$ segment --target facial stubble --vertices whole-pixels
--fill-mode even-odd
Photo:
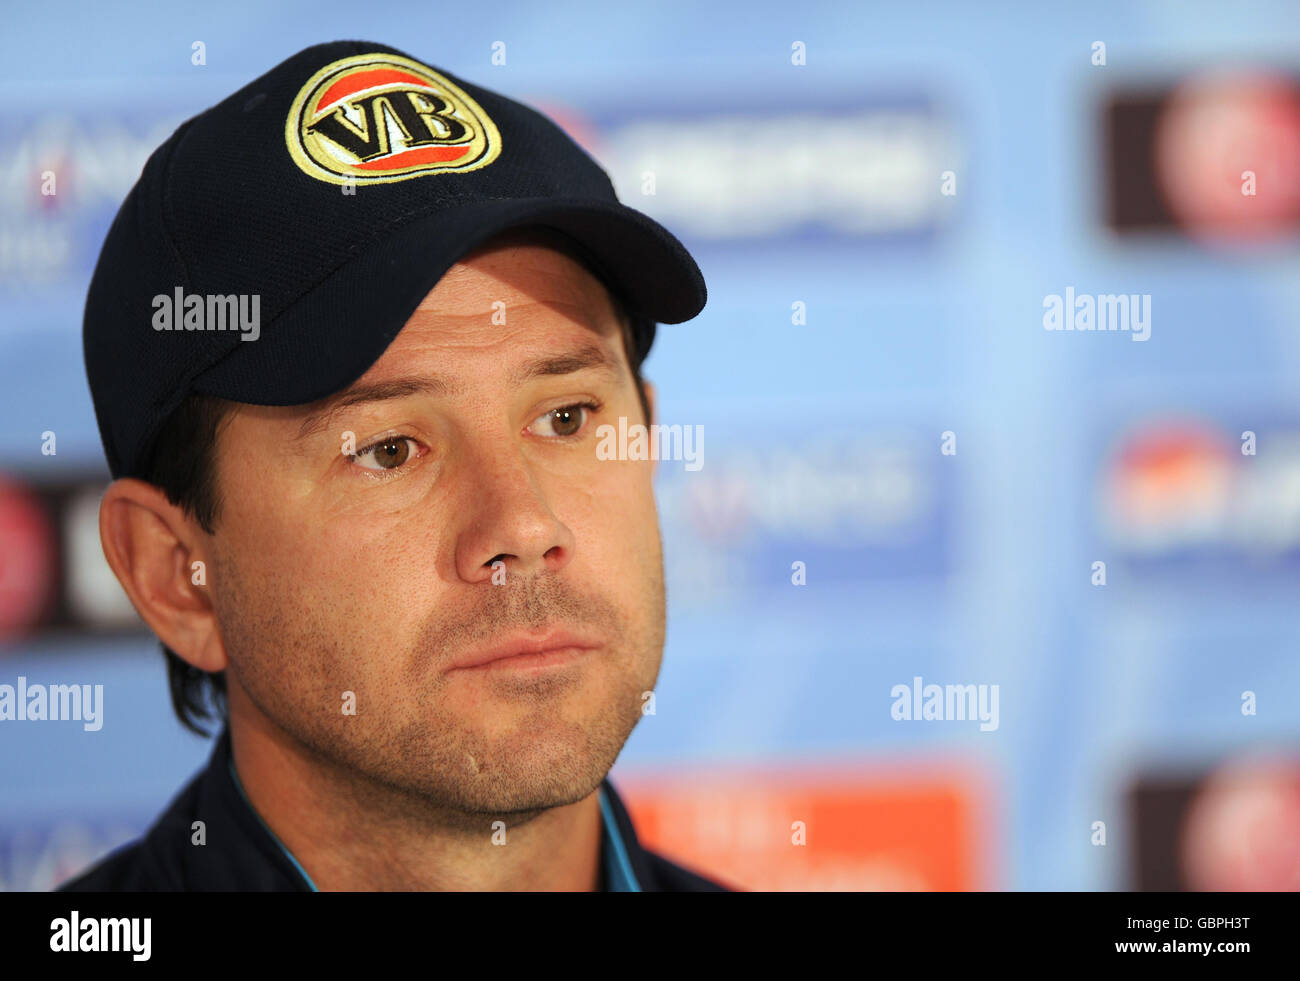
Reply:
[[[349,805],[407,820],[431,820],[481,829],[483,815],[510,815],[516,821],[588,797],[606,776],[641,716],[645,693],[654,689],[662,657],[665,617],[662,555],[657,534],[652,555],[645,558],[637,609],[625,610],[601,592],[580,588],[563,573],[508,577],[504,586],[484,585],[453,608],[445,605],[427,615],[417,631],[415,649],[396,659],[383,644],[383,619],[346,617],[349,628],[335,633],[311,614],[314,609],[339,609],[339,598],[322,596],[298,578],[274,574],[253,586],[238,570],[216,565],[223,588],[217,611],[232,674],[257,710],[294,743],[301,756],[319,766]],[[482,673],[471,685],[444,670],[455,657],[516,629],[537,629],[552,624],[595,631],[610,642],[572,669],[535,676],[508,671]],[[343,713],[345,691],[354,693],[356,715]]]

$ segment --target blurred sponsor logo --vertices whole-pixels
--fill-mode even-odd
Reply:
[[[953,767],[920,767],[905,773],[862,765],[798,772],[763,770],[665,776],[617,776],[616,783],[644,844],[733,887],[756,890],[803,891],[947,891],[991,888],[985,870],[994,866],[988,859],[989,837],[984,786],[980,775]]]
[[[103,555],[98,526],[98,510],[105,480],[88,479],[21,485],[15,478],[0,476],[0,643],[42,631],[119,632],[145,629]]]
[[[956,139],[950,123],[925,104],[895,104],[855,112],[754,110],[718,115],[641,120],[612,128],[600,143],[600,156],[609,168],[621,199],[635,203],[645,192],[647,175],[653,175],[653,213],[684,237],[703,239],[765,238],[810,233],[860,237],[934,232],[951,212],[951,201],[939,193],[940,174],[955,167]]]
[[[1300,762],[1293,759],[1259,759],[1235,760],[1212,773],[1193,799],[1185,820],[1181,844],[1182,863],[1188,888],[1200,891],[1300,891]]]
[[[1162,111],[1155,134],[1156,172],[1171,211],[1189,233],[1199,238],[1263,239],[1294,228],[1300,217],[1300,89],[1291,81],[1258,73],[1212,74],[1192,79],[1177,88]]]
[[[1108,98],[1103,117],[1106,186],[1108,223],[1120,233],[1154,230],[1174,232],[1207,244],[1268,242],[1300,231],[1300,79],[1260,70],[1210,71],[1155,88],[1145,83],[1116,91]]]
[[[1140,891],[1300,891],[1300,759],[1293,754],[1257,751],[1188,773],[1175,774],[1155,769],[1139,774],[1127,794],[1133,828],[1132,875],[1133,888]]]
[[[950,565],[950,517],[954,494],[952,468],[940,467],[938,454],[923,454],[918,439],[901,432],[878,436],[850,435],[812,440],[795,435],[775,436],[763,447],[737,447],[733,442],[711,452],[710,467],[697,473],[661,472],[657,491],[671,579],[697,599],[747,585],[788,585],[791,560],[798,559],[841,582],[914,576],[946,576]]]
[[[1284,560],[1289,566],[1300,558],[1300,428],[1273,430],[1259,435],[1257,455],[1243,455],[1237,433],[1199,420],[1154,420],[1140,425],[1117,442],[1103,465],[1100,499],[1102,530],[1109,540],[1127,559],[1154,564],[1165,560],[1173,564],[1200,557],[1260,568]]]
[[[181,117],[122,118],[103,113],[88,117],[64,112],[21,117],[0,117],[0,288],[45,285],[84,275],[91,268],[108,225],[150,153],[173,132]],[[42,193],[46,173],[54,175],[53,193]]]
[[[38,498],[12,480],[0,476],[0,642],[20,636],[45,616],[54,593],[57,565],[54,534],[45,510]]]

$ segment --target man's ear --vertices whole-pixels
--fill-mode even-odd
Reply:
[[[184,660],[205,672],[220,672],[228,665],[207,586],[210,565],[198,524],[170,501],[160,489],[135,478],[114,480],[102,498],[99,519],[101,542],[107,561],[139,615],[162,642]]]

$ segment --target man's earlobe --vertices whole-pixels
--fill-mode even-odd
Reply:
[[[180,508],[170,502],[159,488],[132,477],[115,480],[106,490],[100,506],[100,537],[106,560],[139,615],[164,644],[194,666],[210,673],[224,670],[227,664],[208,590],[209,571],[196,523]]]

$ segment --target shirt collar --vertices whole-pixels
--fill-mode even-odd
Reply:
[[[229,772],[242,800],[249,810],[256,818],[268,835],[272,839],[306,884],[310,891],[319,892],[318,888],[298,861],[264,821],[248,799],[241,782],[236,771],[232,755],[228,761]]]
[[[602,823],[601,850],[604,890],[610,892],[640,892],[642,889],[629,860],[626,844],[614,816],[606,790],[606,784],[603,780],[598,792]],[[248,799],[235,768],[232,754],[228,761],[229,773],[242,800],[312,892],[319,892],[318,888],[294,856],[266,824]]]

